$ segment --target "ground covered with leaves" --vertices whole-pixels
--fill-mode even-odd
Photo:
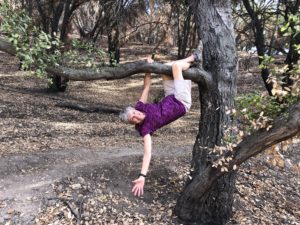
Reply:
[[[67,91],[63,93],[48,93],[44,80],[34,78],[30,73],[18,71],[18,60],[1,52],[0,61],[0,129],[0,224],[155,224],[183,224],[176,216],[173,210],[180,192],[189,176],[189,169],[193,145],[197,134],[199,119],[198,87],[193,84],[193,105],[190,113],[186,116],[158,131],[153,138],[154,148],[153,158],[143,197],[138,199],[131,194],[131,181],[135,179],[140,168],[143,148],[142,141],[133,128],[120,122],[117,113],[85,112],[63,107],[67,104],[81,105],[85,107],[102,107],[120,109],[129,104],[133,105],[142,91],[142,74],[116,81],[70,82]],[[288,149],[277,147],[246,162],[238,171],[233,218],[228,224],[300,224],[300,212],[299,208],[300,196],[300,171],[299,140],[295,139]],[[264,90],[256,70],[246,68],[239,74],[238,85],[238,93]],[[155,100],[161,96],[162,88],[159,76],[154,75],[150,99]],[[126,60],[137,59],[126,57]],[[123,51],[130,52],[130,48]]]

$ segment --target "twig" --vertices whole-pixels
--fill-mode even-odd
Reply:
[[[78,219],[80,222],[80,216],[81,217],[78,212],[77,214],[76,212],[68,201],[62,201],[69,209],[73,215],[74,215],[77,220],[77,224],[78,224]],[[80,223],[79,221],[79,225]]]
[[[71,200],[66,198],[65,198],[51,197],[53,198],[48,198],[48,200],[58,200],[62,202],[68,207],[71,212],[75,217],[77,221],[77,224],[80,225],[82,211],[83,199],[81,200],[80,205],[80,206],[77,211],[79,212],[77,213],[76,211],[69,202]]]
[[[78,211],[78,215],[79,217],[77,219],[77,225],[80,225],[81,223],[81,217],[83,210],[83,206],[84,198],[82,198],[79,205]]]

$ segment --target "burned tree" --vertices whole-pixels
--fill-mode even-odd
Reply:
[[[290,110],[290,115],[288,119],[278,118],[274,123],[271,130],[259,130],[246,138],[234,149],[233,153],[228,153],[232,159],[227,167],[229,173],[212,167],[213,161],[215,157],[211,150],[218,146],[225,146],[224,138],[226,131],[233,123],[231,116],[225,112],[234,106],[233,102],[236,91],[237,57],[235,49],[235,37],[231,18],[230,1],[223,0],[213,1],[201,1],[192,1],[198,31],[203,43],[204,70],[211,75],[212,83],[208,84],[199,83],[199,87],[201,108],[201,115],[198,134],[193,151],[192,168],[191,172],[192,176],[192,180],[188,182],[181,196],[179,197],[176,208],[176,212],[179,217],[185,221],[200,224],[225,224],[231,216],[232,211],[233,195],[235,184],[235,173],[233,169],[251,157],[259,153],[269,147],[281,141],[298,134],[300,130],[300,106],[298,101]]]
[[[195,222],[202,224],[223,224],[229,219],[232,209],[235,176],[235,172],[230,172],[218,179],[210,189],[199,195],[195,198],[191,196],[198,191],[198,185],[194,186],[197,178],[202,176],[206,168],[212,166],[211,160],[215,158],[209,151],[215,147],[224,145],[223,139],[226,128],[232,126],[232,118],[224,112],[227,110],[233,108],[236,91],[237,57],[235,46],[235,40],[231,16],[230,1],[222,0],[212,2],[204,1],[193,1],[193,7],[198,31],[203,43],[203,54],[204,62],[203,67],[212,76],[212,83],[203,85],[199,84],[201,111],[201,115],[198,135],[194,146],[192,164],[192,179],[183,192],[177,203],[176,212],[180,218],[186,221]]]

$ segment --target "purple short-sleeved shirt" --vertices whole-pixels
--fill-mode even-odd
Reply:
[[[183,116],[186,112],[184,105],[172,95],[168,95],[160,102],[156,104],[152,103],[153,104],[146,103],[146,104],[140,101],[137,102],[135,108],[136,109],[146,114],[144,121],[140,124],[136,125],[136,128],[141,136],[144,136],[148,134],[152,134],[155,131],[163,126],[168,124]]]

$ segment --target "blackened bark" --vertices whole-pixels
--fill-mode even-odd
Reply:
[[[34,0],[25,0],[25,1],[23,0],[22,3],[22,8],[26,8],[27,11],[29,16],[31,17],[32,15],[33,7],[33,3],[32,1]]]
[[[52,37],[55,33],[58,33],[59,29],[59,22],[63,12],[64,7],[64,3],[62,2],[58,2],[57,5],[52,5],[52,10],[53,18],[51,22],[51,33]]]
[[[41,18],[43,31],[47,33],[51,33],[48,31],[50,31],[49,26],[49,19],[44,9],[43,8],[43,3],[39,0],[35,0],[35,3],[36,1],[38,11]]]
[[[266,51],[265,46],[264,30],[263,23],[262,19],[260,19],[259,14],[251,6],[249,0],[243,0],[243,3],[250,17],[252,22],[252,27],[251,25],[254,34],[255,40],[255,45],[257,49],[257,53],[259,57],[259,64],[261,64],[263,60],[261,57],[263,57]],[[269,81],[268,83],[269,74],[269,70],[267,69],[262,69],[261,74],[264,84],[270,96],[272,96],[272,90],[273,86]],[[255,4],[257,3],[252,3]]]
[[[290,25],[292,32],[290,36],[289,47],[289,51],[286,58],[285,63],[289,66],[289,70],[283,75],[284,79],[283,77],[284,86],[289,86],[293,85],[293,81],[290,77],[290,72],[298,61],[300,57],[298,52],[295,48],[295,44],[296,45],[300,44],[300,33],[297,33],[296,28],[295,29],[296,24],[295,23],[291,23]],[[297,0],[293,6],[292,2],[288,2],[290,3],[285,2],[286,8],[286,22],[288,21],[288,17],[287,15],[297,15],[299,14],[300,0]]]
[[[76,8],[72,0],[68,0],[65,2],[64,9],[64,15],[61,28],[60,40],[63,42],[67,41],[66,40],[68,28],[71,16]]]
[[[119,29],[117,24],[115,24],[112,29],[111,27],[108,32],[108,51],[110,54],[110,63],[111,65],[115,62],[119,63],[120,61],[120,54],[119,33]]]
[[[186,53],[189,36],[191,27],[190,24],[191,23],[192,11],[190,7],[188,7],[188,11],[185,19],[183,28],[181,32],[180,31],[180,27],[178,24],[178,59],[182,59],[182,58],[186,57]],[[178,10],[178,13],[180,13],[180,10]],[[178,17],[179,19],[179,14]],[[178,22],[179,24],[179,21]]]
[[[237,56],[235,48],[235,40],[231,16],[230,1],[219,0],[215,1],[198,0],[194,0],[191,7],[195,10],[194,15],[200,38],[202,39],[203,45],[204,69],[211,73],[213,78],[212,84],[208,86],[199,85],[201,109],[201,115],[199,127],[199,132],[193,150],[192,171],[192,179],[186,186],[176,205],[176,214],[183,220],[187,222],[195,222],[198,224],[225,224],[231,216],[232,209],[235,174],[234,172],[229,173],[217,180],[209,190],[196,197],[193,196],[199,191],[191,188],[198,177],[204,176],[209,177],[219,172],[215,169],[209,170],[210,174],[203,174],[206,168],[211,168],[211,159],[215,158],[208,150],[218,145],[224,145],[223,138],[226,127],[230,127],[232,120],[229,115],[225,114],[226,109],[232,108],[234,104],[233,100],[236,93]]]
[[[295,136],[300,135],[300,102],[298,102],[293,105],[287,110],[286,115],[280,116],[275,119],[270,130],[266,129],[261,129],[256,131],[247,137],[234,149],[234,153],[232,161],[230,161],[228,167],[229,171],[233,170],[234,165],[238,166],[250,158],[258,154],[272,146],[290,138]],[[224,179],[224,174],[227,174],[210,166],[204,166],[200,175],[196,177],[190,185],[185,189],[186,193],[189,193],[189,201],[194,201],[209,192],[212,186],[215,186],[215,182],[219,179]],[[215,221],[197,221],[196,224],[222,224],[222,221],[213,220]],[[212,216],[217,212],[208,211],[208,215]]]
[[[48,90],[51,92],[65,92],[68,85],[69,78],[62,77],[58,75],[53,75],[53,72],[52,75],[49,76],[49,78],[51,81],[49,85],[48,86]]]

